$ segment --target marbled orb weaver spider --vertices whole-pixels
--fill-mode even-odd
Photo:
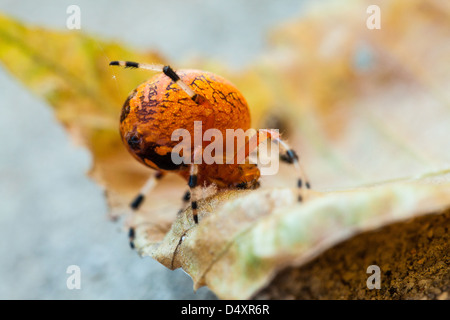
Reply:
[[[203,162],[199,164],[192,160],[190,164],[174,164],[171,156],[172,150],[178,142],[171,139],[172,132],[179,128],[184,128],[194,135],[194,121],[202,121],[204,131],[213,127],[225,134],[227,129],[241,129],[245,131],[250,129],[250,112],[245,98],[229,81],[213,73],[196,70],[180,70],[176,72],[169,66],[146,64],[127,61],[112,61],[109,65],[152,70],[160,73],[135,88],[123,104],[120,120],[120,134],[127,149],[137,160],[156,171],[148,180],[130,205],[133,210],[138,210],[145,196],[164,175],[171,172],[181,175],[188,183],[189,189],[183,197],[184,204],[190,201],[194,222],[198,224],[198,196],[200,187],[215,184],[218,189],[250,189],[259,187],[260,172],[257,165],[237,160],[230,164],[207,164]],[[257,148],[263,140],[269,139],[281,146],[280,159],[295,166],[298,173],[297,186],[299,190],[298,200],[302,201],[305,188],[311,187],[301,166],[297,155],[275,131],[259,129],[255,131],[255,136],[246,141],[246,150],[240,155],[245,161],[253,150],[250,150],[249,140],[257,139],[253,145]],[[203,142],[200,148],[196,147],[189,156],[193,159],[208,145]],[[134,249],[134,228],[132,226],[129,232],[130,244]]]

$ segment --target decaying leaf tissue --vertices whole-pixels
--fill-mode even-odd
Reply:
[[[233,69],[217,59],[187,57],[182,65],[171,61],[156,49],[138,50],[81,32],[61,32],[25,24],[5,15],[0,16],[0,61],[4,68],[49,105],[74,140],[91,151],[93,161],[89,175],[104,189],[111,217],[124,227],[120,235],[139,255],[151,257],[169,269],[182,269],[192,278],[194,291],[206,285],[219,299],[450,299],[450,151],[448,138],[450,134],[450,6],[446,0],[421,1],[417,0],[382,1],[378,7],[361,0],[348,2],[343,7],[335,1],[307,6],[302,15],[284,22],[270,32],[266,51],[243,68]],[[230,131],[252,129],[241,144],[234,145],[235,137],[228,139]],[[268,170],[264,149],[272,151],[271,162],[278,161],[275,170]]]

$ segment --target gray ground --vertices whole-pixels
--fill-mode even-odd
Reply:
[[[50,109],[45,102],[34,96],[0,66],[0,299],[210,299],[216,297],[205,287],[194,293],[192,289],[192,280],[180,270],[170,271],[149,258],[141,259],[129,248],[125,235],[119,225],[108,221],[106,217],[107,208],[100,188],[84,174],[90,167],[91,160],[88,151],[72,145],[67,133],[56,121]],[[116,39],[138,48],[155,48],[176,63],[192,56],[207,56],[224,62],[235,68],[244,65],[265,50],[266,32],[273,26],[298,14],[305,0],[211,1],[201,0],[179,1],[48,1],[14,1],[0,0],[0,11],[14,16],[26,22],[61,30],[65,30],[67,5],[76,4],[81,8],[82,30],[108,39]],[[66,268],[73,263],[81,268],[81,290],[68,290]]]

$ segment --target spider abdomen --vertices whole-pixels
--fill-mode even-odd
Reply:
[[[173,170],[182,169],[183,165],[175,165],[170,158],[173,147],[177,145],[180,141],[172,141],[172,133],[178,129],[186,129],[190,134],[192,147],[194,147],[194,135],[199,133],[194,131],[194,122],[200,121],[202,126],[201,136],[207,129],[218,129],[223,135],[224,150],[226,150],[226,129],[241,129],[245,131],[250,128],[250,115],[247,103],[242,95],[235,86],[225,79],[209,72],[194,70],[178,70],[177,74],[199,97],[199,101],[193,101],[172,79],[161,73],[138,86],[129,96],[123,106],[120,121],[120,132],[124,143],[132,155],[144,164],[158,170]],[[204,142],[204,147],[211,142]]]

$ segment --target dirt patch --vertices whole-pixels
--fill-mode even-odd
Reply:
[[[362,234],[346,241],[329,250],[311,262],[301,267],[290,267],[279,273],[269,286],[256,295],[256,299],[431,299],[450,300],[450,209],[443,213],[423,216],[406,222],[393,224],[378,230]],[[373,273],[366,273],[369,265],[377,265],[380,269],[380,289],[368,289],[367,280]]]

